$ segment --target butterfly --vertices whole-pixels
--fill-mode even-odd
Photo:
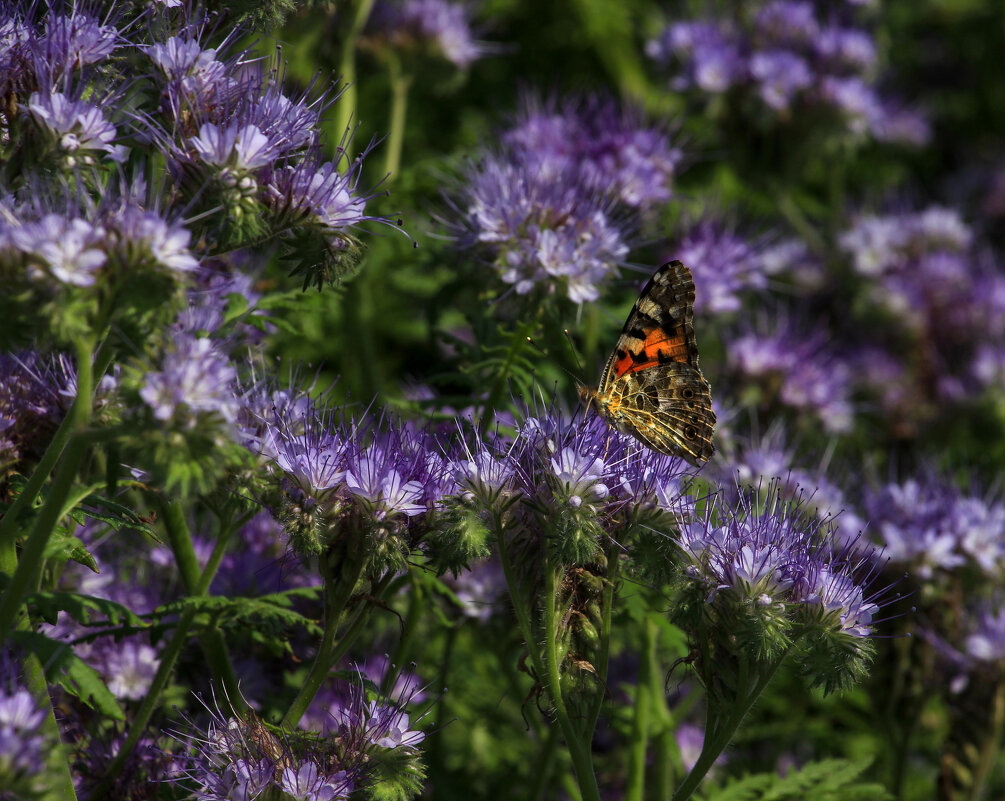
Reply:
[[[709,385],[698,366],[698,354],[692,322],[695,289],[690,270],[677,260],[663,265],[646,284],[628,317],[596,388],[579,385],[580,398],[616,429],[629,434],[653,450],[682,457],[696,466],[705,463],[713,453],[712,439],[716,417],[712,407]]]

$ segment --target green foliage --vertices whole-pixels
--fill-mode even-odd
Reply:
[[[56,625],[58,612],[65,612],[74,620],[82,625],[92,627],[128,627],[135,630],[146,628],[149,624],[126,607],[110,600],[72,592],[49,591],[32,593],[26,601],[32,614],[52,625]]]
[[[265,636],[272,637],[298,629],[304,630],[309,636],[318,637],[322,630],[316,621],[306,617],[292,608],[298,599],[317,600],[320,587],[308,587],[264,595],[253,598],[216,596],[186,597],[159,607],[151,614],[156,618],[163,618],[192,608],[206,617],[202,624],[208,628],[218,628],[237,631],[252,628]]]
[[[103,716],[114,721],[124,721],[125,716],[118,702],[95,670],[77,656],[70,645],[36,632],[16,631],[11,634],[11,642],[17,647],[36,656],[44,667],[46,680],[58,686]]]
[[[808,799],[819,801],[887,801],[893,797],[879,784],[859,780],[860,775],[869,767],[869,760],[856,760],[828,759],[812,763],[783,777],[775,773],[754,774],[728,783],[724,788],[707,796],[702,796],[703,801],[801,801]]]

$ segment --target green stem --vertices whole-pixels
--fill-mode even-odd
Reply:
[[[624,801],[642,801],[645,784],[645,761],[648,745],[650,729],[650,715],[653,705],[652,678],[650,674],[656,645],[657,629],[651,618],[647,616],[643,622],[643,646],[637,683],[628,762],[628,773]]]
[[[412,81],[412,77],[403,73],[397,53],[392,50],[387,53],[386,59],[388,68],[391,96],[390,127],[388,136],[385,166],[385,172],[392,180],[399,170],[404,138],[407,108],[408,94]]]
[[[90,797],[96,801],[106,795],[143,734],[158,705],[182,649],[186,643],[197,613],[197,606],[191,605],[183,612],[169,641],[160,655],[160,663],[149,688],[116,755],[110,763],[102,780],[92,791]],[[205,596],[218,568],[225,550],[225,538],[222,546],[219,540],[205,568],[199,573],[193,550],[191,557],[183,555],[178,561],[185,585],[194,578],[189,595],[194,598]],[[162,501],[165,524],[173,549],[177,544],[180,553],[192,547],[187,525],[180,507],[175,501]],[[231,705],[244,704],[231,669],[234,696],[229,697]],[[224,659],[230,664],[223,643],[224,653],[219,655],[212,645],[206,655],[212,659]],[[231,690],[224,672],[221,679],[229,694]],[[192,567],[194,563],[196,572],[193,577]]]
[[[544,609],[545,649],[544,660],[545,670],[545,687],[554,708],[555,715],[563,732],[584,801],[599,801],[600,795],[592,763],[591,739],[587,736],[578,736],[567,709],[562,695],[557,636],[558,622],[555,605],[556,597],[556,582],[560,568],[554,568],[546,554],[544,561],[542,599]]]
[[[554,728],[548,728],[543,746],[538,753],[534,770],[531,775],[532,783],[527,797],[535,801],[544,801],[548,794],[554,760],[558,744],[558,730]]]
[[[691,796],[721,753],[727,746],[747,714],[784,660],[784,655],[762,672],[752,688],[748,688],[749,679],[740,682],[738,689],[738,700],[728,705],[728,711],[717,709],[720,705],[709,702],[705,737],[702,750],[694,766],[672,797],[672,801],[685,801]],[[747,664],[743,661],[741,667]]]
[[[194,605],[188,607],[181,615],[171,638],[160,655],[160,663],[149,688],[127,732],[126,737],[115,756],[107,766],[104,776],[91,792],[89,798],[95,801],[105,797],[145,730],[159,702],[160,697],[168,682],[179,654],[186,643],[198,609]]]
[[[607,568],[606,581],[602,597],[600,643],[596,667],[599,679],[598,693],[590,713],[587,732],[591,739],[594,732],[606,697],[615,588],[617,583],[619,551],[617,544],[610,542],[606,550]]]
[[[370,15],[375,0],[361,0],[357,6],[351,27],[343,42],[342,56],[339,67],[341,78],[345,83],[345,88],[337,104],[336,119],[336,142],[349,130],[356,113],[358,94],[355,84],[356,80],[356,49],[357,41]],[[347,158],[351,158],[351,143],[346,136],[343,144]]]
[[[161,496],[159,503],[161,514],[172,550],[187,594],[196,597],[208,594],[209,586],[218,569],[233,530],[228,521],[221,520],[215,544],[205,569],[200,569],[184,511],[178,501]],[[218,628],[209,627],[200,635],[199,640],[215,683],[224,688],[224,696],[230,707],[229,713],[239,714],[247,712],[249,708],[243,699],[223,634]]]
[[[356,558],[341,571],[341,575],[336,578],[331,562],[332,554],[324,554],[321,559],[325,596],[325,606],[324,632],[311,666],[300,690],[281,721],[281,725],[290,730],[294,729],[326,679],[332,667],[339,657],[333,650],[338,628],[345,610],[363,570],[363,558]]]
[[[77,351],[77,396],[68,416],[72,433],[53,480],[49,495],[35,522],[32,532],[23,548],[7,587],[0,601],[0,643],[5,642],[11,631],[27,613],[22,601],[30,591],[41,569],[45,550],[53,531],[64,511],[80,466],[90,442],[85,430],[90,421],[92,410],[93,379],[91,346],[89,342],[80,342]],[[8,548],[2,559],[6,566],[10,561],[10,552]],[[4,518],[16,519],[13,507]]]
[[[414,577],[414,571],[412,575],[409,591],[409,604],[405,616],[402,635],[394,652],[391,656],[390,661],[385,669],[385,674],[382,680],[380,689],[382,694],[389,695],[408,656],[418,628],[417,624],[423,608],[422,597]]]

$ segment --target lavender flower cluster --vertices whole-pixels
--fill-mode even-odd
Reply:
[[[468,169],[460,196],[453,201],[462,231],[458,238],[462,247],[482,249],[501,278],[521,295],[531,293],[564,295],[576,303],[596,301],[630,251],[629,211],[635,214],[652,212],[671,199],[675,173],[683,155],[670,142],[667,131],[644,124],[638,113],[622,108],[609,98],[593,97],[573,102],[526,100],[524,110],[503,134],[501,151],[484,155]]]
[[[936,401],[957,403],[990,387],[1002,387],[1005,374],[1002,356],[1005,339],[1005,278],[992,255],[977,248],[972,230],[953,209],[935,206],[919,211],[885,215],[861,214],[840,237],[840,246],[850,259],[855,272],[867,279],[866,301],[885,314],[897,331],[889,339],[906,334],[925,355],[929,375],[918,374],[913,381],[920,384],[934,384]],[[881,385],[886,377],[877,355],[868,360],[878,371]],[[893,389],[910,378],[885,382]],[[896,396],[887,400],[888,407],[896,403]]]
[[[398,53],[415,49],[431,53],[461,69],[466,69],[475,61],[486,54],[486,46],[475,39],[470,18],[470,8],[465,4],[448,0],[387,0],[376,4],[370,16],[365,36],[371,46],[388,48]]]
[[[818,10],[814,3],[797,0],[771,0],[745,6],[742,13],[730,18],[702,18],[672,23],[646,46],[647,55],[661,65],[680,64],[680,73],[670,82],[673,90],[695,90],[711,96],[732,92],[745,93],[757,98],[763,110],[781,119],[790,119],[815,108],[831,109],[841,117],[845,130],[854,135],[915,145],[924,144],[930,136],[926,119],[917,111],[881,97],[870,84],[877,67],[877,46],[872,36],[864,30],[834,20],[843,16],[835,10],[828,14]]]
[[[224,801],[235,798],[255,798],[271,789],[305,801],[345,801],[356,789],[375,785],[381,780],[380,767],[382,753],[397,749],[405,758],[414,756],[425,735],[410,729],[409,715],[387,699],[367,700],[362,677],[350,685],[341,703],[328,713],[333,724],[322,734],[299,730],[292,732],[273,730],[257,719],[244,720],[227,716],[217,708],[205,705],[211,716],[208,725],[201,727],[191,724],[188,731],[177,732],[180,737],[189,738],[193,746],[192,754],[178,759],[177,775],[172,780],[193,787],[192,797],[201,801]]]

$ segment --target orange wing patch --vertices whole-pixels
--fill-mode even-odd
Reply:
[[[670,362],[686,363],[690,355],[685,331],[681,329],[671,332],[658,327],[649,330],[639,346],[629,351],[617,351],[613,369],[616,378]]]

